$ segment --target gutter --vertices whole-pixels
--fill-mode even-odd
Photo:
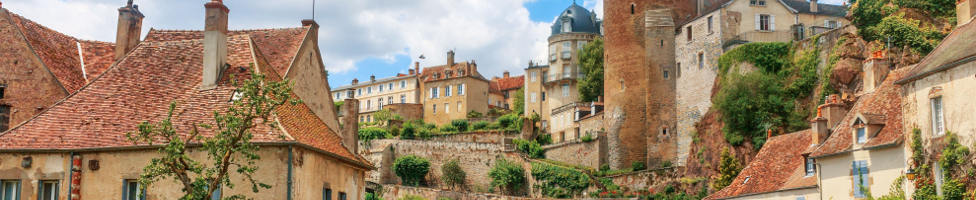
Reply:
[[[936,73],[948,70],[963,64],[976,61],[976,53],[963,58],[956,61],[944,64],[932,70],[921,73],[899,80],[895,81],[896,84],[903,85],[909,82],[915,81]]]
[[[812,186],[808,186],[791,188],[764,192],[753,193],[735,196],[720,198],[718,199],[729,199],[746,197],[751,196],[766,194],[780,192],[785,192],[789,191],[807,189],[814,188],[818,188],[816,184]]]

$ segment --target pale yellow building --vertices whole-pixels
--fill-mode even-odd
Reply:
[[[350,85],[340,86],[332,89],[331,93],[334,101],[341,101],[345,99],[351,98],[359,100],[360,104],[359,123],[376,121],[371,114],[377,111],[383,110],[385,106],[393,104],[420,104],[420,96],[419,83],[417,77],[416,69],[410,69],[408,74],[397,74],[396,76],[378,79],[372,75],[369,80],[360,82],[358,79],[353,79]],[[420,66],[416,62],[414,66]]]
[[[447,52],[447,64],[443,65],[424,68],[420,76],[421,86],[423,93],[422,99],[424,106],[424,112],[423,117],[425,122],[439,124],[445,124],[457,119],[466,119],[469,112],[487,113],[489,104],[489,81],[482,76],[477,70],[477,65],[474,60],[465,62],[454,63],[454,51]]]
[[[227,110],[238,96],[231,78],[245,79],[256,73],[266,76],[267,81],[290,79],[294,97],[304,101],[296,105],[286,104],[274,110],[272,119],[281,126],[257,125],[253,130],[253,143],[261,147],[256,154],[262,157],[253,164],[259,168],[252,179],[273,186],[255,193],[237,172],[228,173],[236,187],[223,186],[217,189],[221,198],[241,194],[256,199],[321,199],[324,195],[336,199],[363,199],[365,195],[365,172],[375,168],[355,152],[356,135],[341,137],[332,101],[328,94],[328,82],[318,49],[318,25],[312,20],[302,21],[302,27],[293,28],[227,31],[227,16],[229,9],[219,1],[212,1],[205,4],[207,18],[204,31],[174,31],[151,29],[147,36],[98,77],[70,96],[31,119],[0,134],[0,183],[4,188],[3,193],[18,199],[173,199],[182,196],[181,186],[173,179],[164,179],[144,188],[136,181],[153,158],[159,158],[158,146],[130,142],[125,133],[136,132],[140,122],[159,122],[167,116],[171,102],[175,104],[172,123],[177,133],[191,132],[190,124],[214,124],[212,112]],[[206,161],[207,153],[190,146],[188,156],[199,161]],[[207,129],[201,129],[201,137],[214,134]]]

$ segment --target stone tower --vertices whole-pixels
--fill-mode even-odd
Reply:
[[[605,69],[604,88],[606,99],[605,124],[608,134],[610,168],[618,169],[630,167],[631,163],[640,161],[645,162],[650,166],[657,166],[664,161],[670,161],[677,157],[677,141],[672,132],[675,125],[675,88],[674,67],[675,63],[674,48],[674,27],[676,15],[694,11],[693,1],[668,0],[646,1],[628,0],[605,0],[605,9],[604,32],[606,37],[605,46]],[[684,6],[689,2],[691,6]]]

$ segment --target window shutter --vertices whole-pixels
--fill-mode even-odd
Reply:
[[[755,21],[755,30],[761,30],[761,25],[760,14],[755,14],[754,23]]]
[[[769,16],[770,18],[769,22],[770,30],[770,31],[774,31],[776,30],[775,23],[776,25],[775,20],[775,15],[770,14]]]

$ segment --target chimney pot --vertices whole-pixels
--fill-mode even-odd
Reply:
[[[503,72],[503,78],[509,78],[510,76],[510,72],[506,70],[506,71]]]
[[[205,16],[204,42],[203,71],[202,83],[201,85],[203,89],[216,87],[218,81],[226,65],[227,49],[227,20],[229,9],[223,4],[221,0],[214,0],[205,4],[206,11]]]
[[[144,16],[137,8],[137,5],[133,5],[132,0],[129,0],[125,6],[118,9],[119,13],[117,24],[117,29],[115,53],[115,59],[119,60],[138,45],[141,34],[141,23]]]
[[[408,72],[409,70],[409,75],[414,75],[415,74],[415,70],[413,69],[409,69]]]
[[[371,75],[370,78],[370,80],[371,82],[375,82],[375,75]]]
[[[354,78],[352,81],[352,85],[354,85],[358,84],[358,79]]]
[[[448,67],[453,66],[454,64],[454,58],[455,52],[452,50],[451,50],[447,52],[447,63],[446,63]]]

